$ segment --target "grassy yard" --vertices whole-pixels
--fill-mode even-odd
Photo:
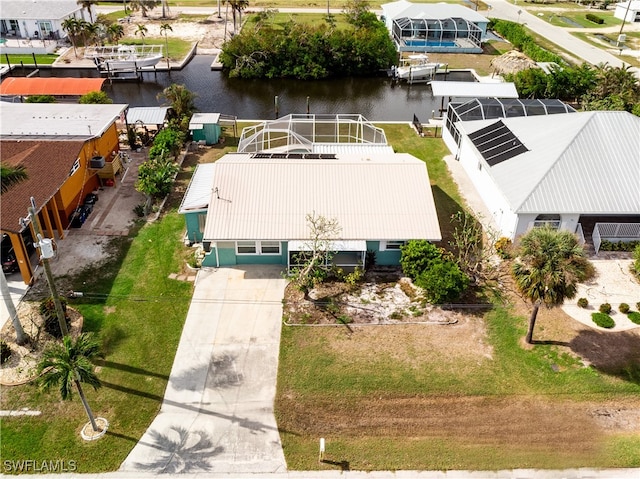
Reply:
[[[8,56],[10,65],[20,65],[21,61],[25,65],[34,65],[34,56],[30,54],[9,54]],[[50,65],[54,63],[58,57],[58,55],[52,54],[35,54],[35,60],[38,65]],[[7,65],[7,55],[0,55],[0,64]]]
[[[266,8],[283,8],[287,7],[304,8],[327,8],[327,0],[251,0],[248,11],[255,7]],[[217,6],[216,0],[169,0],[169,6]],[[329,0],[329,5],[331,9],[343,9],[347,4],[347,0]],[[382,4],[389,3],[387,0],[369,0],[370,9],[379,9]],[[442,0],[412,0],[412,3],[438,3]],[[466,4],[462,0],[453,3]],[[221,6],[224,13],[225,5]],[[484,2],[480,1],[481,7]]]
[[[67,282],[78,290],[89,294],[82,302],[73,301],[70,305],[80,310],[85,317],[84,330],[96,332],[101,339],[106,357],[98,363],[99,376],[104,386],[96,392],[88,388],[88,400],[96,415],[108,418],[110,425],[107,436],[93,443],[84,442],[79,435],[79,428],[88,420],[77,394],[72,402],[61,402],[57,390],[42,394],[33,384],[2,389],[1,409],[12,410],[26,407],[43,412],[41,416],[4,418],[1,423],[1,455],[4,461],[26,459],[76,461],[79,472],[115,471],[158,413],[191,297],[192,287],[190,283],[167,279],[170,273],[179,271],[183,261],[179,255],[184,219],[174,211],[156,223],[144,226],[135,238],[117,239],[111,245],[113,252],[112,259],[103,265],[88,269],[74,278],[61,278],[59,285]]]
[[[192,43],[187,41],[176,38],[168,38],[168,48],[170,59],[177,60],[183,59],[189,52],[193,45]],[[165,38],[161,37],[146,37],[144,41],[144,45],[162,45],[164,54],[165,42]],[[128,37],[123,39],[118,43],[129,45],[142,45],[143,43],[141,39],[136,39]]]
[[[500,307],[483,318],[475,317],[452,327],[426,326],[352,327],[350,332],[344,328],[314,328],[284,327],[282,335],[276,413],[288,467],[295,470],[339,468],[373,470],[414,469],[418,470],[601,467],[636,467],[640,465],[640,439],[635,430],[605,431],[593,419],[601,412],[639,408],[640,378],[631,381],[585,367],[573,356],[546,344],[524,349],[520,341],[526,331],[524,318]],[[327,440],[327,464],[318,464],[317,441],[321,436]],[[480,333],[472,342],[467,340],[471,332]]]
[[[589,10],[585,9],[582,11],[575,10],[559,11],[561,12],[556,11],[538,17],[555,26],[566,28],[579,28],[570,22],[574,22],[585,28],[603,28],[620,25],[623,22],[613,16],[613,11]],[[604,20],[604,23],[598,24],[588,20],[586,17],[586,13],[590,13]]]
[[[614,47],[608,47],[602,42],[595,39],[592,33],[572,32],[573,35],[594,46],[601,49],[610,49]],[[640,67],[640,58],[625,55],[620,57],[620,59],[634,67]],[[638,38],[640,38],[640,32],[630,32],[626,33],[627,37],[626,45],[628,45],[632,42],[634,42],[634,47],[638,42]],[[617,34],[608,34],[605,36],[614,42],[617,38]]]

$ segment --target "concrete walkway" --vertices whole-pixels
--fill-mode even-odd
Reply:
[[[121,466],[121,471],[165,473],[275,473],[287,471],[273,410],[277,372],[285,279],[280,276],[280,267],[252,265],[238,268],[204,269],[199,274],[160,413]]]

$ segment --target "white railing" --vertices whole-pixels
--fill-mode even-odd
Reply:
[[[585,240],[583,229],[580,223],[578,223],[577,226],[576,231],[575,233],[578,238],[578,241],[580,245],[584,245],[586,241]]]
[[[624,242],[640,240],[640,223],[596,223],[594,227],[593,236],[594,247],[597,255],[603,239],[611,241]]]

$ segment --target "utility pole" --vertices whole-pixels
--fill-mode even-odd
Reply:
[[[32,222],[38,241],[36,245],[40,250],[43,266],[50,291],[54,304],[61,332],[63,337],[69,335],[64,312],[62,306],[55,284],[49,263],[49,259],[54,256],[53,248],[51,240],[43,237],[39,222],[37,217],[35,199],[31,196],[31,205],[28,210],[30,219]]]

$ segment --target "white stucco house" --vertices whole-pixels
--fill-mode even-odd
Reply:
[[[0,5],[0,33],[3,38],[13,38],[39,40],[56,40],[68,36],[62,28],[62,22],[71,17],[81,20],[90,21],[96,17],[95,8],[88,9],[79,4],[74,0],[1,0]]]
[[[590,241],[594,225],[601,223],[634,225],[635,230],[640,228],[640,118],[623,111],[590,111],[457,122],[458,142],[447,141],[447,145],[460,163],[481,197],[499,230],[500,235],[513,239],[535,226],[546,225],[574,232]],[[640,233],[630,232],[632,236]]]
[[[415,4],[405,0],[401,0],[382,5],[382,18],[396,44],[399,51],[461,53],[481,53],[482,40],[486,37],[487,26],[490,21],[476,11],[458,4],[442,3]]]
[[[640,0],[627,0],[629,1],[618,3],[616,5],[614,15],[617,18],[623,20],[627,22],[640,22]]]

